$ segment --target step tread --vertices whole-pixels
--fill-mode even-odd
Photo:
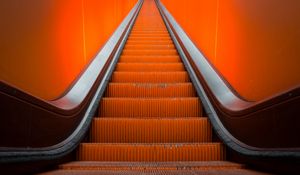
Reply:
[[[167,44],[165,45],[173,44],[173,41],[171,40],[147,40],[149,41],[145,40],[129,40],[125,43],[128,44],[138,44],[151,45],[156,44],[160,45]]]
[[[160,63],[160,62],[164,63],[173,62],[180,63],[181,61],[179,56],[178,55],[166,56],[167,55],[161,56],[147,56],[143,55],[137,56],[130,55],[132,56],[126,55],[128,56],[122,55],[121,54],[119,62],[123,62],[128,63],[128,62],[139,63],[137,62],[142,63],[146,62],[149,63]]]
[[[152,33],[132,33],[128,36],[131,37],[170,37],[169,33],[156,33],[158,34]]]
[[[195,97],[196,93],[192,83],[109,83],[105,93],[105,97]]]
[[[189,82],[190,80],[187,72],[183,71],[177,71],[175,72],[114,72],[111,79],[112,82],[124,82],[131,83],[129,82],[138,83],[178,83]]]
[[[177,71],[184,71],[185,69],[183,64],[181,63],[118,63],[116,67],[115,71],[124,71],[131,72],[136,71],[143,72],[150,71],[148,72],[160,71],[164,72]]]
[[[189,175],[270,175],[267,173],[259,172],[251,170],[245,169],[215,169],[185,170],[144,170],[144,167],[139,167],[139,170],[121,170],[117,171],[113,169],[114,170],[57,170],[44,173],[41,174],[44,175],[76,175],[99,175],[99,173],[102,175],[124,175],[128,174],[133,175],[154,175],[158,174],[169,175],[176,175],[180,174]]]
[[[170,35],[161,35],[155,36],[151,35],[153,36],[145,35],[129,35],[128,39],[135,39],[139,40],[140,38],[140,40],[149,39],[154,39],[163,40],[167,39],[167,40],[171,39]]]
[[[167,55],[178,55],[178,54],[176,50],[177,49],[168,49],[152,50],[140,50],[128,49],[124,49],[122,53],[122,55],[131,55],[138,56],[143,55],[147,56],[156,55],[160,56]]]
[[[60,169],[70,169],[84,170],[82,169],[89,170],[111,170],[109,169],[118,170],[142,170],[140,169],[149,170],[182,170],[187,169],[192,170],[190,169],[196,170],[219,169],[237,169],[244,168],[245,166],[241,164],[236,163],[227,161],[188,161],[182,162],[184,161],[178,162],[111,162],[89,161],[74,161],[65,164],[59,165]]]
[[[100,101],[99,110],[99,117],[137,117],[141,118],[146,117],[202,117],[202,112],[201,103],[199,98],[195,97],[173,98],[115,98],[117,97],[111,98],[105,97]]]
[[[212,141],[212,129],[210,124],[207,118],[194,117],[192,118],[179,118],[175,119],[169,118],[145,118],[141,119],[129,118],[94,118],[92,123],[91,130],[90,134],[91,142],[104,143],[177,143],[210,142]]]
[[[99,175],[99,173],[102,175],[128,175],[126,174],[139,175],[141,174],[146,175],[153,175],[157,174],[170,175],[180,175],[184,174],[189,175],[242,175],[272,175],[268,173],[259,172],[251,170],[245,169],[214,169],[192,170],[159,170],[161,169],[155,170],[144,170],[144,167],[139,167],[139,170],[119,170],[117,171],[113,169],[114,170],[57,170],[44,173],[41,173],[41,175],[75,175],[73,174],[80,175]]]
[[[129,45],[125,45],[124,49],[128,49],[129,51],[129,49],[133,50],[131,49],[140,50],[150,50],[148,49],[157,50],[162,50],[171,49],[175,49],[175,46],[172,44],[157,45],[157,44],[150,45],[134,44],[127,44]]]
[[[223,144],[219,143],[167,143],[163,144],[159,143],[155,144],[153,143],[141,144],[133,143],[135,144],[119,143],[114,144],[112,143],[81,143],[79,147],[79,152],[78,159],[86,161],[211,161],[224,160],[225,156],[224,157],[225,150]]]
[[[128,37],[128,41],[135,40],[140,40],[144,41],[153,40],[171,40],[173,39],[169,36],[171,35],[157,35],[153,34],[151,35],[147,34],[149,35],[145,34],[143,35],[141,34],[137,35],[131,35]]]

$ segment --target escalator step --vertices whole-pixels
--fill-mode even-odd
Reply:
[[[202,113],[201,104],[199,99],[195,97],[191,97],[187,98],[129,98],[103,98],[100,103],[99,110],[99,117],[136,117],[140,118],[155,117],[201,117]]]
[[[118,63],[115,70],[116,71],[135,72],[135,71],[140,72],[149,72],[158,71],[163,72],[180,71],[184,71],[185,69],[183,64],[181,63],[142,63]]]
[[[129,40],[125,43],[128,44],[136,44],[151,45],[164,45],[164,44],[168,45],[173,44],[173,41],[171,40]]]
[[[131,56],[131,55],[136,56],[144,55],[145,56],[150,56],[154,55],[165,56],[165,55],[169,56],[174,55],[178,55],[176,50],[175,49],[159,50],[128,50],[124,49],[122,53],[122,55],[126,55]]]
[[[171,37],[169,36],[152,36],[154,35],[150,36],[149,35],[147,36],[135,36],[137,35],[133,36],[131,34],[128,38],[128,40],[171,40]]]
[[[113,73],[111,81],[113,82],[117,82],[136,83],[178,83],[189,82],[189,80],[190,80],[188,75],[187,72],[182,71],[180,72],[115,72]]]
[[[194,117],[196,118],[179,118],[175,119],[167,118],[163,119],[159,118],[153,119],[147,118],[149,119],[122,118],[95,118],[92,123],[90,137],[92,142],[103,143],[180,143],[211,142],[211,136],[212,138],[211,130],[211,126],[207,118]]]
[[[75,162],[70,162],[59,166],[60,169],[71,170],[142,170],[140,169],[147,170],[182,170],[186,169],[191,170],[208,170],[215,169],[213,170],[235,169],[240,169],[245,167],[244,165],[230,162],[226,161],[196,161],[190,162],[192,161],[178,162],[100,162],[94,161],[96,162],[86,161],[73,161]]]
[[[170,37],[169,33],[165,32],[166,33],[132,33],[128,36],[133,37]]]
[[[181,61],[178,55],[174,56],[123,56],[125,55],[121,56],[119,62],[138,63],[138,62],[143,63],[166,63],[177,62],[181,62]]]
[[[169,37],[169,32],[167,30],[163,30],[157,31],[158,30],[153,31],[139,30],[133,28],[130,34],[133,35],[168,35]]]
[[[155,27],[145,26],[146,25],[142,26],[143,25],[138,26],[138,24],[133,27],[133,31],[142,31],[151,32],[156,31],[160,32],[167,31],[167,28],[164,26],[159,26]]]
[[[171,49],[175,49],[174,45],[131,45],[127,44],[129,45],[125,45],[124,49],[129,50],[134,50],[132,49],[139,50],[162,50]]]
[[[146,161],[144,162],[151,161],[217,161],[224,160],[225,156],[225,150],[222,144],[218,143],[203,143],[187,144],[189,143],[181,144],[126,144],[92,143],[82,143],[79,147],[79,152],[78,159],[81,161]]]
[[[195,170],[183,167],[175,170],[173,169],[170,170],[166,169],[157,169],[151,170],[153,169],[147,170],[148,166],[146,165],[145,167],[141,166],[138,166],[134,168],[130,169],[127,168],[124,170],[113,167],[110,169],[101,170],[103,169],[96,170],[98,169],[89,170],[81,169],[71,170],[73,169],[51,171],[46,173],[42,173],[41,175],[95,175],[128,175],[126,174],[135,175],[179,175],[177,174],[186,175],[272,175],[268,173],[259,172],[251,170],[246,169],[234,168],[211,168],[195,169]]]
[[[170,84],[166,83],[155,84],[145,83],[109,83],[105,93],[105,97],[195,97],[196,93],[192,84],[193,83],[174,83]]]

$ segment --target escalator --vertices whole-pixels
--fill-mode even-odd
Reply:
[[[41,174],[179,174],[205,174],[209,173],[218,174],[261,174],[254,171],[246,169],[244,165],[226,161],[226,148],[214,135],[210,121],[207,117],[186,69],[177,51],[172,39],[158,10],[154,0],[145,0],[130,34],[98,108],[98,113],[93,119],[88,138],[78,146],[76,161],[59,165],[57,170],[46,172]]]

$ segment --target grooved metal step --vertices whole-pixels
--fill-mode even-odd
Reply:
[[[67,163],[59,166],[60,169],[71,170],[188,170],[210,170],[215,169],[213,170],[234,169],[238,169],[244,168],[244,165],[239,164],[226,161],[193,161],[171,162],[110,162],[88,161],[75,161],[73,162]]]
[[[158,83],[160,84],[152,83],[109,83],[105,93],[105,97],[135,97],[140,98],[155,97],[196,97],[196,93],[192,84],[193,83]]]
[[[153,119],[149,118],[145,119],[127,118],[95,118],[93,121],[90,134],[91,142],[104,143],[179,143],[212,142],[212,129],[210,124],[207,118],[193,117],[195,118],[179,118],[175,119],[169,118],[155,118]]]
[[[222,144],[218,143],[209,143],[181,144],[177,143],[169,144],[121,144],[99,143],[82,143],[79,147],[79,152],[78,159],[81,161],[142,161],[146,162],[151,161],[219,161],[225,159],[225,150]]]
[[[118,63],[116,67],[115,71],[132,72],[155,72],[155,71],[159,72],[163,72],[180,71],[184,71],[185,69],[183,64],[181,63]]]
[[[125,45],[124,49],[133,50],[133,49],[138,50],[162,50],[171,49],[175,49],[174,45],[170,44],[170,45],[165,44],[163,45],[151,45],[135,44],[137,45],[131,44],[132,45],[128,44],[126,45]]]
[[[111,79],[112,82],[135,83],[178,83],[189,82],[190,80],[187,72],[183,71],[181,72],[114,72]]]
[[[175,49],[159,50],[130,50],[124,49],[122,53],[122,55],[129,55],[138,56],[142,55],[146,56],[157,55],[161,56],[168,55],[166,56],[171,55],[177,55],[177,51]]]
[[[200,101],[198,98],[190,97],[188,98],[103,98],[100,103],[99,110],[99,117],[136,117],[140,118],[155,117],[202,117],[202,109]]]
[[[177,62],[181,62],[180,57],[178,55],[170,56],[126,56],[122,55],[120,58],[119,62],[122,63],[124,62],[129,63],[168,63]]]

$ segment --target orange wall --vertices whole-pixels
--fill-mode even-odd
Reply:
[[[294,0],[269,0],[265,1],[257,0],[238,1],[232,0],[186,0],[182,1],[166,0],[161,0],[162,2],[187,33],[197,46],[240,95],[249,100],[261,100],[281,92],[300,85],[300,1]]]
[[[18,0],[10,0],[8,1],[0,1],[0,36],[1,40],[0,47],[0,79],[25,91],[44,99],[55,99],[62,95],[70,87],[72,83],[84,69],[107,40],[138,0],[37,0],[22,1]]]

